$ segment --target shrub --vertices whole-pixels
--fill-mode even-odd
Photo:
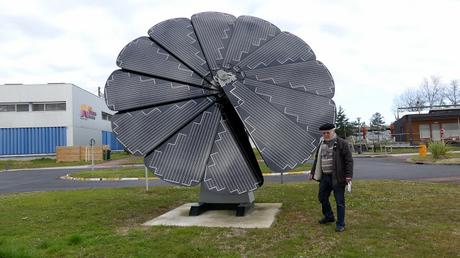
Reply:
[[[443,157],[447,157],[448,151],[449,153],[449,149],[447,146],[444,141],[437,141],[433,142],[430,142],[428,148],[431,153],[434,160],[435,160],[439,159]]]

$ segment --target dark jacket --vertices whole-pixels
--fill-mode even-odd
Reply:
[[[332,180],[333,178],[333,185],[344,186],[346,185],[346,177],[353,178],[353,161],[352,154],[350,150],[347,142],[341,138],[337,136],[334,144],[333,151],[333,162],[334,170]],[[321,147],[319,145],[315,154],[315,158],[311,172],[314,177],[316,169],[318,158],[318,154]]]

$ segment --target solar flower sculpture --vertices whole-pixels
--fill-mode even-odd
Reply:
[[[175,18],[158,23],[148,30],[148,36],[140,37],[129,43],[120,53],[116,62],[121,69],[113,71],[106,82],[105,91],[106,104],[112,110],[117,112],[112,119],[112,128],[120,143],[132,154],[145,156],[145,164],[156,176],[170,183],[186,186],[201,185],[200,204],[242,202],[241,195],[253,200],[250,194],[263,184],[264,179],[250,143],[248,136],[252,139],[267,166],[273,171],[280,172],[289,170],[307,161],[319,142],[318,126],[325,123],[335,123],[334,83],[331,75],[325,66],[317,60],[311,48],[300,38],[288,32],[284,32],[269,22],[252,16],[241,16],[237,18],[229,14],[214,12],[195,13],[191,18]]]

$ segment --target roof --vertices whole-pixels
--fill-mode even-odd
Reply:
[[[414,121],[415,120],[426,120],[447,119],[456,119],[460,118],[460,108],[452,108],[450,109],[433,109],[428,112],[430,113],[420,114],[411,114],[405,115],[401,118],[394,122],[395,123],[409,119],[409,118]]]

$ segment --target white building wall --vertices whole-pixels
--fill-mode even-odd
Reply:
[[[110,111],[107,107],[104,99],[78,87],[73,87],[72,92],[72,109],[74,110],[72,115],[73,125],[73,145],[89,145],[90,140],[91,138],[95,139],[97,145],[102,145],[102,131],[112,131],[110,121],[102,119],[102,112],[113,114],[114,112]],[[86,110],[89,106],[95,114],[94,119],[86,119],[81,116],[81,110]]]
[[[115,113],[106,107],[105,100],[87,91],[72,84],[66,83],[53,83],[49,84],[0,85],[0,103],[27,103],[66,102],[66,111],[32,111],[31,106],[29,112],[0,112],[0,128],[48,127],[67,127],[67,146],[88,145],[91,138],[95,138],[97,146],[102,144],[102,131],[112,131],[110,121],[102,119],[102,111],[111,114]],[[83,119],[79,116],[83,105],[89,106],[96,114],[94,119]]]
[[[29,112],[0,112],[0,128],[18,128],[41,127],[67,127],[67,145],[72,146],[72,137],[69,128],[71,128],[73,123],[72,116],[73,111],[71,106],[72,92],[73,85],[60,83],[58,84],[38,84],[0,85],[0,103],[34,103],[57,102],[66,102],[66,111],[32,111],[31,107],[29,108]]]

